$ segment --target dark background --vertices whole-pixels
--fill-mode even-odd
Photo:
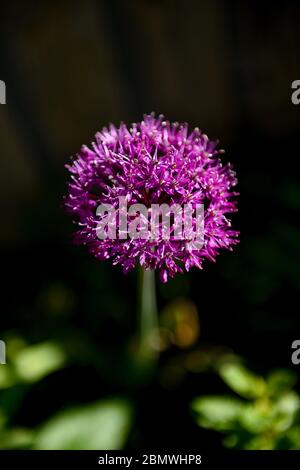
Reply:
[[[0,79],[6,82],[8,104],[0,106],[1,165],[0,181],[1,219],[0,243],[2,282],[0,337],[8,342],[13,337],[22,338],[28,345],[50,340],[62,345],[68,359],[66,366],[34,384],[25,392],[11,388],[0,392],[0,410],[8,411],[8,426],[35,428],[59,410],[111,396],[126,396],[134,403],[134,418],[126,445],[130,449],[150,447],[221,447],[221,436],[196,426],[190,411],[190,402],[197,395],[223,392],[225,388],[219,379],[205,370],[197,374],[186,366],[188,357],[195,353],[230,350],[243,357],[252,370],[263,374],[273,368],[282,367],[299,371],[291,362],[291,342],[299,336],[300,242],[299,215],[300,195],[298,167],[300,108],[291,103],[291,82],[300,78],[299,2],[201,1],[89,1],[10,2],[0,5]],[[135,122],[151,111],[164,114],[167,119],[190,122],[191,127],[198,126],[212,139],[219,138],[221,147],[226,149],[224,159],[234,164],[239,180],[239,211],[233,222],[241,232],[240,243],[232,253],[221,253],[216,264],[206,263],[205,269],[177,277],[166,285],[158,285],[158,302],[161,315],[179,299],[198,313],[195,337],[165,346],[154,376],[145,383],[132,374],[128,354],[134,343],[137,321],[135,273],[125,276],[108,262],[100,263],[90,258],[84,247],[74,247],[71,242],[72,224],[61,208],[62,197],[66,192],[67,172],[63,166],[82,144],[89,144],[96,132],[109,122]]]

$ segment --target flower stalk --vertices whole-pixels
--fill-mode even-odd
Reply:
[[[139,349],[138,353],[140,360],[144,363],[152,366],[155,364],[158,357],[158,349],[156,346],[158,334],[158,324],[157,307],[155,281],[155,272],[152,270],[146,270],[142,267],[139,267],[138,278],[138,303],[139,325]]]

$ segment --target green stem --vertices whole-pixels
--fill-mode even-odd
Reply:
[[[139,295],[139,324],[140,328],[139,351],[141,359],[152,361],[158,356],[158,352],[154,345],[158,331],[157,306],[156,300],[155,279],[155,272],[151,270],[146,270],[140,266],[139,271],[138,287]]]

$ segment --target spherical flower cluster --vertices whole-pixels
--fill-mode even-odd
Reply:
[[[126,273],[138,263],[147,269],[158,270],[162,281],[166,282],[168,278],[196,266],[201,269],[204,258],[214,262],[221,248],[230,249],[237,243],[238,232],[232,229],[227,214],[236,211],[236,193],[232,189],[238,182],[230,164],[222,165],[219,155],[223,152],[216,149],[216,142],[211,141],[197,128],[189,132],[187,124],[170,123],[161,116],[157,118],[152,114],[145,115],[143,121],[132,124],[130,130],[123,122],[118,129],[113,124],[97,133],[91,148],[83,146],[71,165],[67,165],[71,178],[64,204],[78,226],[74,239],[76,243],[87,245],[90,252],[98,259],[103,260],[111,258],[114,264],[120,264]],[[169,239],[115,238],[98,239],[97,234],[97,225],[99,221],[96,212],[99,204],[110,204],[116,207],[120,196],[126,197],[128,204],[142,203],[148,207],[154,204],[204,205],[204,245],[198,250],[190,249],[185,240]]]

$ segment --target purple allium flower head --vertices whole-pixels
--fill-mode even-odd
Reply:
[[[87,245],[90,252],[97,258],[101,260],[112,258],[114,264],[121,264],[125,274],[138,263],[146,268],[157,269],[163,282],[176,274],[195,266],[201,269],[204,258],[214,262],[221,248],[230,249],[237,243],[238,232],[232,229],[227,214],[235,212],[237,192],[231,191],[237,182],[234,172],[230,164],[222,165],[219,155],[223,152],[216,149],[217,142],[210,141],[197,127],[189,133],[187,124],[170,123],[161,116],[157,118],[153,114],[145,115],[143,121],[133,124],[129,130],[123,122],[118,129],[112,124],[96,134],[95,139],[90,148],[83,146],[71,165],[66,165],[71,174],[71,181],[68,186],[69,191],[63,203],[78,227],[74,239],[76,243]],[[141,203],[148,207],[152,204],[192,204],[204,204],[204,244],[200,250],[189,250],[185,240],[165,239],[98,239],[96,230],[99,219],[96,214],[97,207],[101,204],[110,204],[117,208],[119,196],[125,196],[129,204]]]

